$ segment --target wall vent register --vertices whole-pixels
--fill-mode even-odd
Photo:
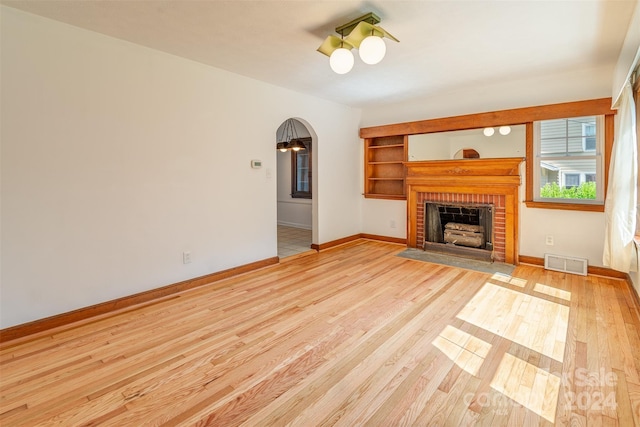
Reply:
[[[588,260],[580,258],[549,254],[545,254],[544,259],[544,268],[550,270],[575,274],[586,276],[588,267]]]

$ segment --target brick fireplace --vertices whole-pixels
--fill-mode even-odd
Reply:
[[[467,206],[491,206],[492,218],[492,234],[489,238],[491,242],[490,258],[496,261],[516,264],[518,256],[518,193],[521,180],[518,168],[523,158],[508,158],[504,159],[472,159],[414,162],[406,162],[407,174],[406,178],[408,214],[407,228],[408,246],[422,249],[425,245],[425,202],[439,202],[446,206],[456,205]]]
[[[443,206],[447,210],[459,210],[463,211],[479,207],[487,207],[490,211],[492,221],[487,238],[491,244],[491,249],[481,249],[487,252],[487,256],[481,256],[479,250],[475,256],[473,250],[461,248],[454,250],[447,251],[444,245],[442,250],[432,249],[441,252],[448,252],[462,256],[466,255],[472,258],[484,259],[505,262],[505,195],[483,194],[441,193],[423,193],[417,193],[416,238],[416,245],[420,248],[430,244],[425,231],[426,217],[425,207],[427,203],[432,203],[438,206]],[[467,221],[463,222],[472,223]]]

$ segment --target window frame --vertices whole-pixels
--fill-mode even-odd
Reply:
[[[541,120],[533,123],[534,139],[534,150],[532,158],[533,180],[533,201],[537,202],[546,203],[576,204],[583,205],[604,205],[605,184],[603,163],[604,163],[604,115],[591,115],[587,117],[595,117],[595,132],[596,146],[594,150],[583,151],[586,155],[579,155],[571,156],[569,152],[569,138],[568,133],[564,138],[566,143],[565,152],[550,153],[554,155],[543,156],[541,152],[541,146],[542,142],[540,138],[542,122],[553,120],[565,120],[567,128],[572,118],[556,118],[548,120]],[[581,182],[586,182],[586,175],[596,175],[597,199],[566,199],[558,198],[554,199],[541,197],[540,192],[542,186],[541,183],[540,168],[542,163],[555,160],[557,161],[566,159],[581,159],[594,160],[596,164],[596,174],[580,173],[573,172],[569,173],[561,173],[559,176],[559,185],[562,187],[575,187],[579,186]],[[567,183],[569,177],[573,178],[577,177],[578,183],[577,185]],[[581,146],[584,148],[584,128],[587,123],[583,123],[582,130],[583,129]],[[598,176],[602,177],[599,181]]]
[[[291,151],[291,198],[302,199],[312,199],[312,178],[313,174],[312,161],[312,138],[308,137],[299,139],[305,145],[306,149],[298,151]],[[308,191],[302,191],[298,189],[298,154],[306,154],[308,157]]]
[[[536,163],[534,141],[534,121],[526,123],[526,186],[525,205],[529,208],[535,208],[569,210],[604,212],[604,201],[606,197],[609,167],[614,135],[614,123],[615,111],[590,111],[587,109],[568,109],[564,113],[563,109],[558,109],[555,114],[544,117],[536,121],[555,119],[578,117],[593,115],[598,116],[604,116],[601,132],[603,132],[602,172],[602,202],[587,202],[565,201],[561,199],[543,200],[535,200],[534,196],[535,194],[534,187],[536,183],[535,174]]]

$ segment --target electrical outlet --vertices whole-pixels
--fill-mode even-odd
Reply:
[[[390,228],[396,228],[396,221],[394,220],[390,220],[390,224],[389,222]]]
[[[546,238],[546,245],[551,246],[555,245],[554,244],[554,239],[553,235],[547,235]]]
[[[184,252],[183,253],[183,264],[187,264],[191,263],[191,253],[190,251],[186,251]]]

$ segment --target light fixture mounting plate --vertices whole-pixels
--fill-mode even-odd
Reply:
[[[360,22],[366,22],[372,25],[375,25],[381,22],[380,18],[372,12],[370,12],[348,23],[335,28],[335,31],[339,34],[344,37],[345,35],[350,33]]]

